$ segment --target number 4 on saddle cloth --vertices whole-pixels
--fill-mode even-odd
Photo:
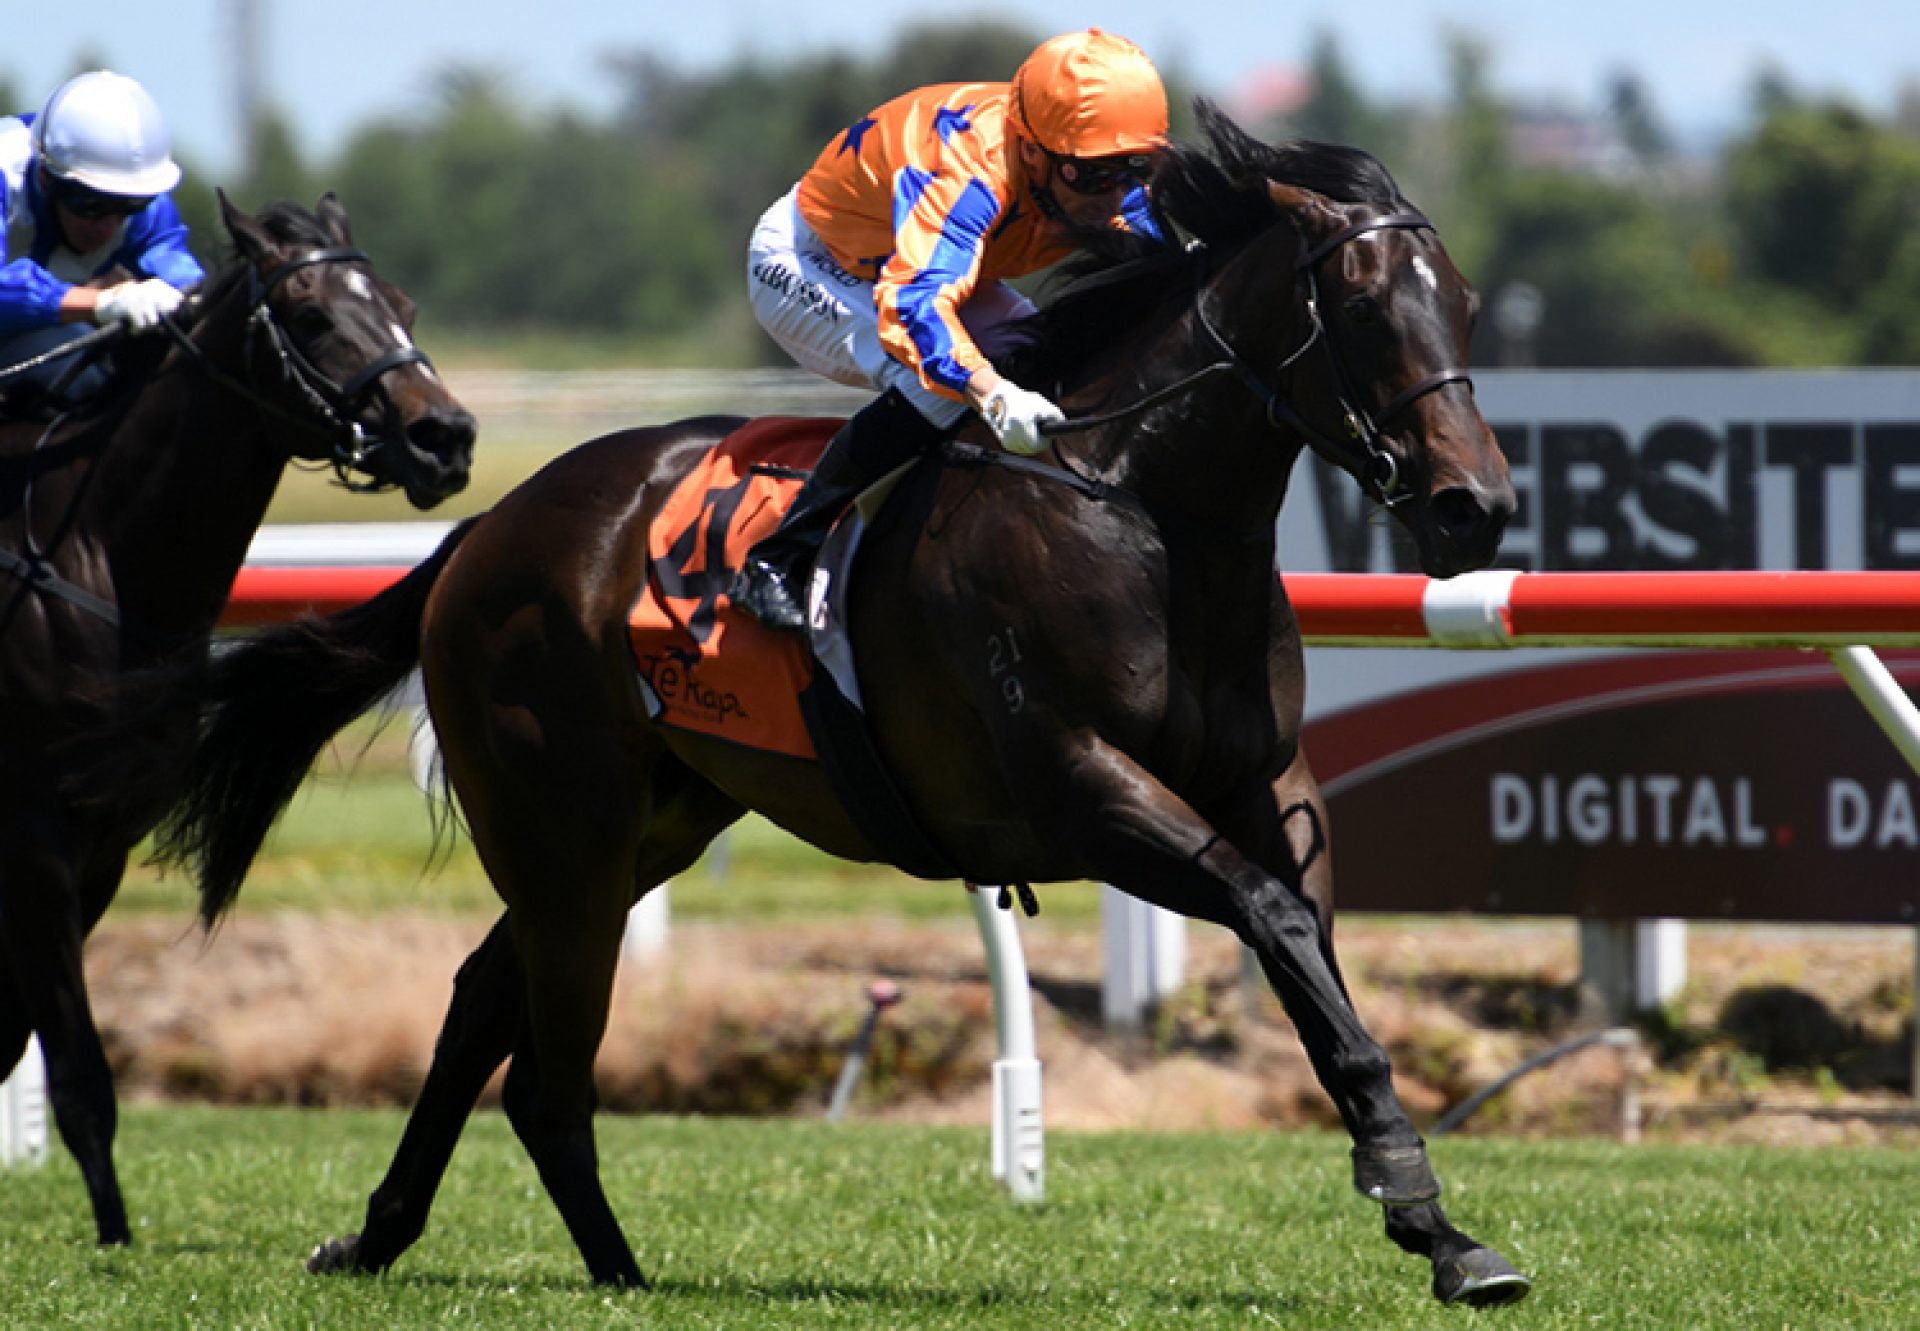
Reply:
[[[630,615],[630,645],[654,721],[751,747],[818,762],[855,822],[888,860],[909,873],[934,880],[961,877],[963,873],[924,835],[889,779],[867,730],[842,612],[846,578],[864,524],[857,511],[827,538],[812,581],[807,638],[766,628],[733,606],[729,592],[750,548],[775,529],[841,421],[822,418],[766,417],[751,422],[722,441],[672,492],[648,536],[649,578]],[[893,481],[888,477],[861,499],[860,507],[872,511]]]

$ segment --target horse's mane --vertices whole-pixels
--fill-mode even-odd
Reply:
[[[1410,208],[1383,164],[1360,148],[1302,140],[1265,144],[1245,132],[1212,102],[1200,97],[1194,105],[1206,144],[1173,141],[1160,154],[1148,187],[1161,229],[1169,244],[1109,229],[1077,235],[1080,253],[1056,271],[1053,293],[1033,323],[1034,345],[1009,369],[1025,382],[1058,383],[1141,326],[1143,316],[1176,299],[1191,300],[1195,263],[1223,266],[1236,251],[1280,222],[1285,214],[1266,189],[1268,181],[1296,186],[1346,203],[1374,203],[1389,211]],[[1200,241],[1198,251],[1184,248],[1185,241]]]
[[[270,204],[255,215],[255,221],[277,241],[289,247],[308,248],[332,246],[336,239],[308,210],[289,200]],[[223,294],[231,286],[245,280],[250,263],[242,257],[236,244],[229,242],[224,251],[224,263],[207,280],[205,291],[208,298],[204,303],[209,306],[214,303],[213,297]]]

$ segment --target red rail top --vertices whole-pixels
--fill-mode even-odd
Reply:
[[[1523,573],[1493,570],[1441,582],[1414,575],[1292,574],[1283,579],[1308,641],[1320,645],[1480,648],[1579,645],[1664,646],[1920,646],[1920,572],[1725,572]],[[368,599],[406,574],[405,565],[247,565],[237,579],[222,624],[246,626],[282,621],[307,612],[329,613]]]
[[[326,566],[316,565],[286,566],[244,565],[234,585],[220,623],[226,627],[247,627],[286,621],[309,613],[328,614],[353,606],[378,594],[410,571],[407,566]]]

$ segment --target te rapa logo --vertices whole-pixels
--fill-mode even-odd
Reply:
[[[648,681],[664,707],[670,710],[697,713],[711,723],[722,724],[730,718],[749,719],[750,713],[738,694],[732,691],[713,688],[702,683],[695,672],[701,658],[697,652],[680,649],[672,649],[645,658]]]

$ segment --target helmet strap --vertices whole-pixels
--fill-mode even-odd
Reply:
[[[1053,156],[1043,145],[1016,129],[1015,134],[1014,154],[1027,178],[1030,192],[1041,214],[1050,221],[1061,224],[1070,224],[1071,220],[1054,192],[1053,177],[1058,168]],[[1044,163],[1043,174],[1036,179],[1030,156],[1038,156]]]

